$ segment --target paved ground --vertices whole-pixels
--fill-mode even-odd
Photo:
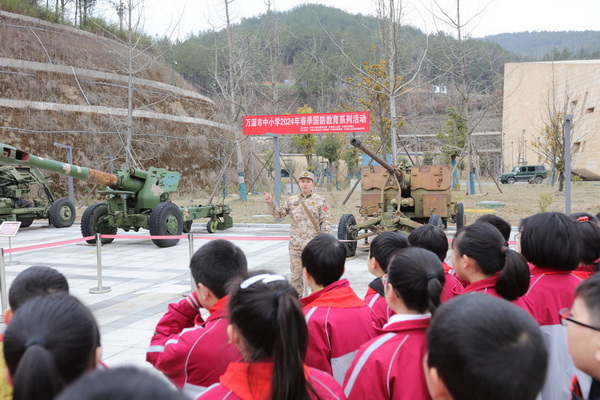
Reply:
[[[102,272],[102,286],[110,287],[112,291],[102,294],[92,294],[89,290],[98,287],[96,246],[83,242],[38,250],[20,251],[5,255],[7,288],[19,272],[32,265],[43,265],[55,268],[67,277],[73,294],[91,308],[100,325],[103,350],[103,360],[109,367],[132,365],[152,369],[145,361],[145,353],[155,325],[166,310],[169,303],[181,300],[182,293],[190,291],[189,255],[190,251],[187,239],[180,241],[178,245],[168,248],[158,248],[150,240],[134,239],[117,239],[112,243],[101,247]],[[286,240],[263,240],[269,237],[287,237],[289,230],[288,225],[239,226],[210,235],[206,232],[204,223],[196,223],[191,231],[198,237],[216,237],[231,238],[247,255],[250,269],[267,269],[289,276],[289,260]],[[76,224],[69,228],[58,229],[48,226],[44,221],[36,221],[32,227],[21,230],[11,241],[12,248],[17,249],[21,247],[81,238],[80,227]],[[356,256],[347,260],[345,278],[349,279],[359,296],[363,297],[371,277],[366,268],[367,252],[359,250]],[[8,237],[0,237],[0,247],[8,249],[9,245]],[[206,243],[206,239],[194,239],[193,244],[195,249]],[[118,232],[124,235],[136,235],[136,232]],[[256,238],[256,240],[239,240],[239,238]],[[0,331],[6,327],[2,323]]]

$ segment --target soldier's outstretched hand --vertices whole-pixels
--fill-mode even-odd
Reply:
[[[266,192],[264,194],[265,201],[268,203],[272,203],[273,201],[272,195]]]

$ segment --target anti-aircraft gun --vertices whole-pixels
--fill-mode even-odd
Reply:
[[[0,170],[0,222],[9,221],[21,221],[21,227],[25,228],[30,226],[35,219],[48,219],[51,225],[57,228],[70,227],[76,218],[75,208],[72,202],[66,198],[56,198],[52,193],[49,187],[49,180],[35,167],[20,165],[1,165]]]
[[[464,209],[462,203],[452,202],[450,189],[451,181],[450,165],[397,166],[393,167],[363,145],[356,139],[352,139],[350,144],[371,157],[378,164],[361,167],[361,204],[358,211],[363,220],[358,224],[353,214],[345,214],[341,217],[338,228],[338,238],[345,241],[348,257],[354,256],[357,248],[357,241],[387,231],[396,231],[407,235],[423,224],[428,223],[444,228],[449,219],[454,221],[459,229],[464,223]]]
[[[43,170],[55,172],[93,183],[103,185],[107,188],[97,193],[108,195],[107,201],[93,204],[84,211],[81,221],[81,232],[84,237],[93,236],[97,233],[108,235],[115,235],[118,229],[137,231],[141,228],[149,230],[151,235],[164,236],[180,235],[190,231],[193,220],[199,218],[210,218],[207,224],[208,233],[212,233],[232,227],[231,209],[225,205],[202,205],[190,207],[179,207],[170,201],[170,194],[177,190],[181,173],[161,168],[150,167],[148,171],[132,168],[116,170],[112,174],[96,170],[42,158],[5,144],[0,144],[2,151],[0,158],[0,164],[14,164],[34,167]],[[178,243],[179,239],[157,238],[152,240],[158,247],[171,247]],[[103,245],[112,242],[113,238],[101,238]],[[96,239],[90,239],[87,243],[95,243]]]

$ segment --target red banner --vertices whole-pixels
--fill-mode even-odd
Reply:
[[[254,116],[243,117],[243,135],[264,135],[265,133],[282,134],[334,133],[351,132],[368,132],[370,119],[369,112],[345,112],[341,113],[301,114]]]

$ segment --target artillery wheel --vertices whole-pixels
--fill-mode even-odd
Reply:
[[[443,229],[444,225],[444,224],[440,215],[434,214],[430,216],[428,222],[429,225],[434,225],[442,229]]]
[[[541,184],[543,182],[543,178],[540,176],[536,176],[533,181],[533,183],[537,184]]]
[[[22,228],[26,228],[30,226],[31,226],[34,221],[34,218],[24,218],[22,219],[17,219],[22,222],[21,223],[20,227]],[[17,207],[22,208],[28,208],[32,207],[33,204],[29,201],[24,199],[20,199],[17,203]]]
[[[94,236],[98,233],[102,234],[113,235],[117,233],[117,227],[106,227],[97,231],[94,228],[102,216],[108,215],[108,204],[104,202],[92,204],[84,212],[81,221],[81,230],[83,237]],[[108,244],[110,243],[115,239],[109,238],[101,238],[101,244]],[[96,244],[96,239],[85,240],[88,244]]]
[[[513,177],[509,177],[507,180],[507,183],[510,184],[514,184],[516,181],[517,180]]]
[[[457,203],[457,213],[455,217],[457,230],[461,228],[465,225],[465,220],[464,207],[463,203]]]
[[[68,198],[62,198],[52,203],[49,212],[49,221],[54,227],[59,228],[70,227],[74,222],[76,215],[75,207],[73,203]]]
[[[218,228],[219,221],[218,219],[214,220],[210,219],[212,220],[209,220],[206,227],[209,234],[210,232],[211,234],[216,232]]]
[[[183,222],[181,210],[175,204],[168,202],[163,202],[154,207],[150,215],[150,220],[149,229],[151,235],[165,236],[166,235],[181,235],[183,230]],[[179,238],[175,239],[152,239],[155,245],[162,248],[175,246],[179,242]]]
[[[193,220],[188,220],[190,221],[185,221],[183,224],[183,232],[186,233],[190,233],[192,228]]]
[[[351,214],[344,214],[341,218],[338,227],[338,239],[343,240],[348,240],[347,242],[343,242],[346,248],[346,257],[351,257],[355,255],[357,248],[357,243],[355,240],[357,234],[353,231],[352,227],[356,225],[356,221],[355,217]]]

